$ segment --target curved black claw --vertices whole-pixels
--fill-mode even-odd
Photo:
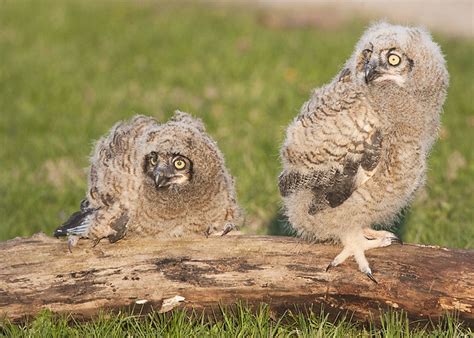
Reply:
[[[235,224],[231,223],[227,223],[225,226],[221,236],[224,236],[230,232],[236,229],[236,228]]]
[[[326,267],[325,271],[327,272],[333,267],[335,266],[332,264],[332,262]]]
[[[94,239],[92,243],[92,248],[94,248],[98,245],[101,240],[102,239]]]
[[[366,273],[367,277],[371,279],[375,284],[378,284],[377,280],[374,278],[371,272],[367,272],[369,273]]]
[[[398,244],[402,245],[404,244],[402,240],[397,237],[395,237],[391,239],[391,244]]]

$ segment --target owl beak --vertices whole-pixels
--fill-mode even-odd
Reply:
[[[168,166],[159,166],[154,170],[155,182],[155,183],[158,188],[162,188],[167,186],[171,184],[170,180],[173,176],[174,178],[174,173],[173,169]]]
[[[377,70],[377,63],[373,61],[371,62],[367,62],[364,67],[364,73],[365,83],[368,84],[372,81],[379,76],[379,74]]]

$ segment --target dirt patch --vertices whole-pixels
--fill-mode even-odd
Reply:
[[[263,268],[238,258],[233,258],[214,260],[196,260],[189,257],[179,257],[177,258],[171,258],[161,259],[155,262],[154,263],[158,270],[164,274],[169,279],[174,281],[183,282],[198,286],[214,286],[218,285],[223,286],[221,281],[218,281],[215,276],[230,271],[245,272],[253,270],[262,270]]]

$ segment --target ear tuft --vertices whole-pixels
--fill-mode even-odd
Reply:
[[[182,111],[176,110],[173,116],[170,121],[177,122],[181,122],[192,126],[202,132],[205,132],[205,126],[201,119],[194,117],[187,113]]]

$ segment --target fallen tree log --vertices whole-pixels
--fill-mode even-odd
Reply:
[[[259,236],[229,236],[225,237],[171,240],[143,239],[125,239],[113,244],[101,243],[92,249],[90,242],[82,241],[70,254],[64,241],[38,234],[30,238],[20,238],[0,243],[0,314],[13,321],[20,321],[46,308],[58,313],[69,313],[80,319],[89,319],[104,309],[138,308],[142,311],[151,309],[162,312],[178,307],[208,310],[221,306],[230,305],[242,300],[251,305],[266,302],[274,312],[323,306],[330,314],[348,310],[357,319],[365,320],[378,317],[381,311],[389,309],[404,309],[410,318],[437,320],[446,311],[457,311],[460,319],[469,325],[474,325],[474,251],[414,245],[400,245],[368,251],[367,255],[379,284],[374,283],[357,270],[356,264],[351,259],[326,273],[325,268],[339,251],[339,247],[320,244],[309,244],[295,238]]]

